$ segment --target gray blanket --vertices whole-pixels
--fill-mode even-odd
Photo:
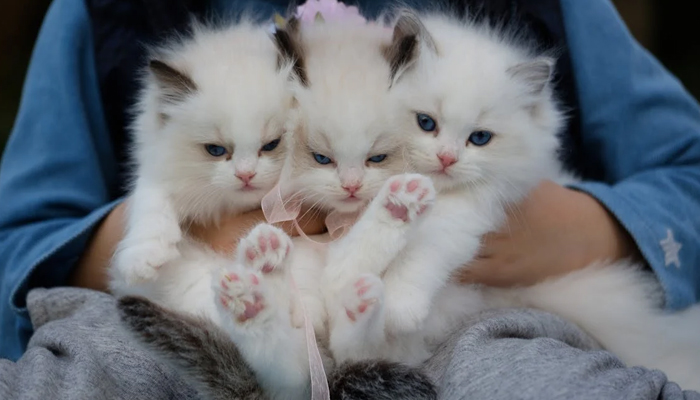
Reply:
[[[627,368],[611,354],[597,349],[595,342],[574,326],[550,314],[528,310],[502,310],[475,315],[425,366],[426,371],[438,386],[440,399],[597,399],[700,399],[700,394],[686,391],[666,379],[663,373],[642,368]],[[132,344],[120,327],[114,298],[103,293],[73,288],[61,288],[49,290],[39,289],[30,292],[28,299],[29,312],[36,331],[24,356],[16,363],[0,359],[0,399],[197,399],[197,394],[175,372],[157,362],[147,353]]]

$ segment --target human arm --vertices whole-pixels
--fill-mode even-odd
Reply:
[[[696,302],[700,297],[700,251],[693,244],[700,241],[700,162],[700,109],[697,103],[674,77],[631,37],[609,0],[593,0],[586,2],[561,0],[569,50],[573,65],[582,118],[582,151],[588,167],[583,182],[568,186],[594,198],[616,219],[633,240],[643,258],[655,273],[665,291],[667,308],[678,309]]]
[[[104,121],[93,58],[93,48],[87,11],[82,0],[57,0],[51,5],[35,47],[25,84],[19,112],[0,166],[0,311],[1,332],[0,355],[11,358],[19,357],[31,331],[25,304],[26,293],[32,288],[65,285],[95,226],[116,206],[117,164]]]
[[[481,283],[489,286],[504,287],[534,284],[550,277],[567,273],[582,268],[600,260],[616,260],[625,258],[640,259],[639,251],[631,236],[609,212],[593,197],[583,192],[564,187],[552,181],[545,181],[535,188],[523,202],[509,210],[506,224],[496,232],[484,235],[478,257],[466,267],[458,271],[455,277],[461,283]]]

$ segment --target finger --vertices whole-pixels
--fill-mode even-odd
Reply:
[[[471,284],[482,284],[487,286],[503,288],[511,287],[519,284],[517,277],[512,272],[512,267],[499,258],[488,258],[475,261],[459,270],[454,275],[454,281],[460,284],[466,285]]]
[[[490,266],[492,257],[481,256],[477,256],[477,258],[453,273],[452,280],[460,284],[471,284],[482,283],[481,280],[483,279],[484,271],[493,270]]]

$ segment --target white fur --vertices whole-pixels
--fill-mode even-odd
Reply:
[[[413,140],[409,156],[417,171],[431,177],[440,194],[434,209],[417,236],[414,247],[409,245],[406,253],[388,268],[384,278],[387,290],[387,329],[391,332],[410,332],[421,328],[429,314],[441,315],[440,310],[431,310],[432,299],[447,282],[452,272],[469,262],[478,250],[481,235],[502,225],[507,207],[514,205],[542,179],[555,177],[560,170],[554,157],[558,143],[556,138],[562,119],[553,101],[548,87],[533,91],[531,87],[548,82],[533,82],[528,75],[511,72],[548,59],[536,57],[520,47],[509,44],[505,38],[484,27],[459,24],[439,16],[425,17],[423,22],[435,41],[437,54],[430,55],[426,48],[415,70],[408,73],[400,85],[407,92],[400,98],[405,100],[405,109],[431,115],[437,123],[436,135],[421,131],[414,120],[406,119]],[[487,145],[480,147],[468,142],[471,132],[489,130],[494,136]],[[438,154],[451,154],[457,161],[443,174]]]
[[[138,294],[181,311],[200,312],[216,318],[210,287],[211,275],[228,263],[227,257],[220,257],[188,238],[186,228],[192,222],[214,225],[223,214],[234,214],[257,208],[263,195],[276,184],[284,159],[284,142],[276,152],[260,152],[262,146],[281,137],[291,102],[288,89],[290,66],[277,67],[278,52],[265,27],[243,21],[229,27],[214,29],[194,24],[191,37],[153,52],[153,57],[189,77],[197,86],[196,91],[177,101],[164,101],[163,95],[172,89],[164,86],[153,72],[146,73],[133,125],[134,145],[132,156],[135,167],[135,178],[128,205],[125,237],[119,244],[110,271],[110,290],[117,295]],[[205,143],[227,147],[228,156],[214,157],[206,152]],[[255,190],[244,189],[245,183],[234,175],[238,172],[253,172],[257,174],[249,181]]]
[[[199,280],[194,290],[205,303],[189,300],[185,303],[215,310],[215,318],[227,329],[269,393],[275,398],[308,398],[309,377],[301,308],[305,310],[321,343],[327,340],[335,360],[325,360],[327,369],[336,361],[381,357],[413,364],[421,362],[466,315],[491,307],[530,306],[554,312],[576,323],[628,363],[660,368],[688,389],[700,388],[695,372],[700,363],[699,308],[667,316],[657,308],[658,285],[634,267],[623,264],[589,268],[523,290],[482,290],[449,284],[450,273],[468,263],[478,251],[481,236],[503,224],[507,208],[515,205],[543,179],[568,180],[556,158],[557,134],[563,122],[548,84],[550,76],[538,74],[552,59],[534,54],[505,35],[481,26],[459,23],[440,16],[426,16],[422,20],[436,43],[436,55],[423,45],[419,62],[399,76],[388,90],[388,68],[378,49],[389,41],[388,33],[379,29],[319,24],[302,30],[309,87],[296,83],[292,91],[298,106],[287,125],[287,156],[282,180],[284,191],[329,211],[354,212],[370,203],[348,234],[325,249],[297,239],[289,256],[262,248],[259,241],[272,235],[287,241],[286,234],[267,225],[257,226],[242,243],[235,261],[211,254],[199,254],[214,260],[206,265],[246,277],[241,285],[223,288],[223,279],[214,273],[212,283],[216,298]],[[386,153],[391,157],[407,157],[415,174],[398,175],[406,166],[387,168],[367,163],[369,156]],[[255,299],[255,290],[267,304],[257,316],[240,323],[237,319],[245,310],[243,299]],[[421,131],[416,124],[416,112],[432,115],[440,129],[435,135]],[[475,130],[489,130],[496,134],[488,145],[479,148],[466,141]],[[275,273],[262,273],[260,262],[245,259],[245,250],[253,248],[261,258],[275,264]],[[343,184],[359,184],[358,201],[347,202]],[[457,161],[443,174],[438,154],[450,154]],[[313,151],[333,159],[330,165],[308,163]],[[396,205],[406,209],[406,219],[397,218],[392,211]],[[187,268],[178,270],[178,276],[197,281]],[[224,294],[240,300],[236,303],[218,304]],[[153,209],[166,210],[162,205],[144,203]],[[289,291],[292,279],[298,289]]]
[[[351,213],[359,210],[375,197],[389,177],[404,171],[402,136],[392,108],[395,104],[389,88],[391,82],[389,66],[381,50],[391,41],[391,31],[379,26],[369,27],[339,24],[302,25],[300,32],[308,87],[297,81],[291,89],[298,106],[287,124],[287,157],[280,181],[283,194],[324,210]],[[220,318],[269,394],[276,398],[308,398],[309,364],[303,327],[299,309],[303,308],[321,342],[327,339],[327,309],[323,293],[322,272],[327,262],[326,251],[336,247],[335,243],[327,249],[302,239],[295,239],[290,257],[279,264],[289,270],[297,289],[287,293],[281,280],[266,279],[263,273],[260,285],[266,286],[265,292],[277,294],[266,298],[270,307],[283,313],[263,314],[243,323],[236,322],[236,308],[219,307]],[[258,226],[243,242],[254,242],[258,231],[273,232],[272,228],[264,224]],[[332,163],[323,166],[314,160],[312,151],[332,158]],[[349,184],[358,185],[355,200],[347,200],[349,195],[342,187]],[[370,163],[367,158],[387,153],[386,162]],[[238,271],[243,268],[240,263],[228,267],[226,271]],[[333,368],[333,360],[325,359],[326,372]],[[291,316],[284,312],[289,304],[300,304],[290,311]],[[220,297],[219,281],[215,279],[214,289]],[[278,231],[279,237],[287,237]]]
[[[508,38],[486,28],[457,22],[438,16],[428,16],[422,19],[437,45],[437,55],[425,57],[399,86],[407,90],[400,98],[407,100],[407,109],[432,115],[441,127],[437,136],[418,132],[409,156],[417,171],[431,177],[439,191],[435,207],[409,241],[404,252],[387,267],[384,278],[387,357],[397,357],[393,348],[416,344],[416,337],[423,337],[426,347],[440,342],[462,317],[481,308],[512,306],[529,306],[556,313],[578,324],[628,364],[660,369],[686,389],[700,389],[700,380],[696,372],[700,366],[700,306],[675,314],[665,314],[659,307],[660,290],[657,282],[639,267],[620,262],[603,266],[593,266],[529,288],[480,292],[473,288],[459,288],[448,283],[449,273],[468,263],[477,252],[480,235],[500,227],[507,207],[515,204],[542,179],[569,182],[571,177],[561,172],[556,157],[557,135],[562,119],[548,87],[540,85],[537,70],[549,61],[510,44]],[[496,135],[488,145],[481,147],[465,144],[470,132],[484,129]],[[449,176],[438,172],[441,168],[437,155],[441,152],[451,152],[458,160],[449,170]],[[422,359],[411,359],[413,352],[399,353],[399,361],[418,362]]]
[[[528,67],[550,62],[545,58],[538,58],[519,48],[502,42],[502,38],[487,29],[472,26],[466,27],[448,23],[437,16],[424,21],[436,40],[437,55],[424,45],[419,61],[396,82],[396,100],[404,111],[400,129],[409,137],[408,158],[414,170],[430,177],[439,193],[434,206],[421,225],[415,225],[403,242],[393,239],[400,247],[391,263],[369,272],[383,275],[386,345],[383,356],[414,364],[424,360],[430,351],[416,337],[447,334],[451,323],[460,319],[432,306],[437,296],[442,296],[452,272],[468,263],[478,251],[481,236],[499,226],[505,218],[505,207],[518,201],[542,179],[556,176],[559,168],[554,157],[558,143],[556,136],[561,123],[561,117],[551,99],[547,75],[538,82],[530,78]],[[388,228],[366,232],[361,250],[355,247],[355,257],[346,257],[341,263],[355,268],[343,268],[343,278],[331,275],[328,281],[341,288],[354,278],[353,274],[364,272],[362,254],[371,255],[380,254],[387,247],[383,237],[389,237]],[[496,135],[488,145],[479,147],[467,142],[471,133],[480,130],[492,131]],[[431,115],[439,126],[434,132],[424,132],[417,126],[416,113]],[[447,153],[457,161],[444,173],[438,155]],[[327,274],[336,267],[330,258]],[[363,356],[363,352],[356,350],[347,354]],[[353,346],[349,340],[336,347]]]

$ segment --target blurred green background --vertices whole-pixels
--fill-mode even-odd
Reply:
[[[628,25],[638,40],[661,60],[670,70],[676,74],[696,98],[700,98],[700,32],[694,7],[694,1],[678,0],[613,0]],[[0,152],[4,147],[5,142],[11,130],[18,106],[22,84],[34,41],[50,0],[5,1],[0,16],[0,84]]]

